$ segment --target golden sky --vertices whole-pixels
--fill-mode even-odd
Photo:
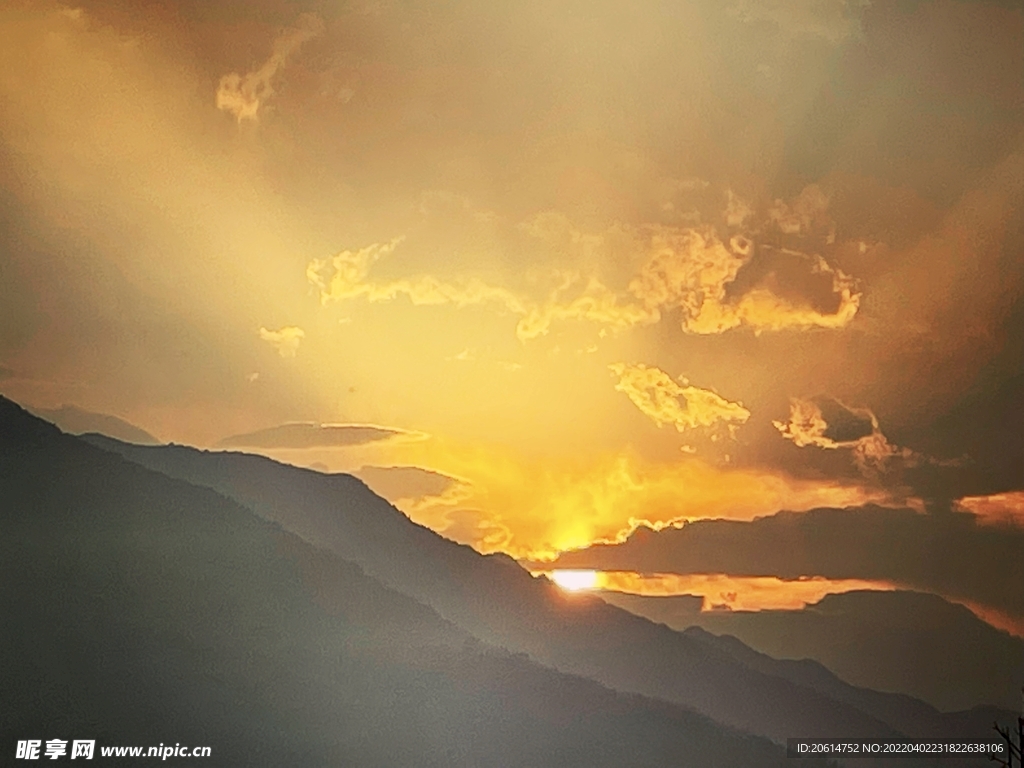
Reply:
[[[747,521],[779,511],[880,503],[933,510],[967,497],[962,509],[1012,522],[1024,487],[1024,448],[1009,412],[1020,389],[1024,120],[1022,13],[1013,3],[838,0],[521,2],[235,2],[90,0],[82,3],[7,2],[0,16],[0,392],[40,409],[69,404],[126,419],[167,441],[254,450],[305,466],[356,472],[415,519],[478,549],[541,559],[600,540],[621,541],[635,529],[711,517]]]

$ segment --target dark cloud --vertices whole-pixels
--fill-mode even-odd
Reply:
[[[823,417],[828,425],[823,436],[838,443],[851,442],[870,436],[875,431],[870,415],[852,409],[832,398],[817,398],[816,402],[820,409]]]
[[[810,308],[823,315],[834,315],[841,309],[842,297],[835,289],[834,275],[819,268],[817,260],[802,252],[762,245],[755,249],[754,255],[738,272],[735,280],[727,286],[726,300],[733,303],[756,289],[766,290],[792,306]]]
[[[31,413],[54,424],[66,433],[77,435],[89,433],[96,433],[126,442],[143,445],[160,445],[161,441],[146,431],[122,419],[111,415],[95,413],[72,406],[65,405],[58,409],[51,410],[43,409],[29,409]]]
[[[416,499],[441,495],[458,484],[460,481],[444,474],[413,466],[378,467],[374,466],[365,466],[352,474],[362,480],[376,493],[391,501],[403,499]]]
[[[699,521],[657,532],[642,527],[621,545],[597,545],[561,556],[556,566],[655,573],[723,573],[739,576],[773,576],[785,579],[816,576],[832,579],[858,579],[884,581],[986,606],[1019,618],[1024,615],[1024,528],[981,524],[974,515],[952,511],[943,515],[923,514],[910,510],[870,506],[847,509],[818,509],[805,513],[783,512],[749,522],[717,520]]]
[[[294,448],[339,447],[357,445],[386,440],[405,434],[400,430],[374,426],[360,425],[336,425],[305,422],[286,424],[249,433],[229,436],[216,443],[219,448]]]

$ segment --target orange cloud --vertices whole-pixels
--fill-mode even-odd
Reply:
[[[260,338],[275,348],[282,357],[289,358],[295,357],[301,341],[305,336],[303,329],[295,326],[287,326],[275,331],[263,327],[259,329]]]
[[[800,234],[808,232],[814,225],[824,219],[829,202],[827,197],[818,185],[807,185],[792,202],[788,203],[778,198],[769,208],[768,214],[770,221],[778,227],[780,231],[786,234]]]
[[[313,14],[301,14],[293,27],[286,30],[274,41],[271,56],[260,68],[242,75],[231,73],[221,78],[216,95],[216,104],[219,109],[232,113],[240,123],[247,119],[255,121],[261,104],[274,93],[271,81],[280,69],[284,67],[289,57],[297,51],[306,41],[323,33],[324,25],[321,19]]]
[[[676,462],[649,462],[630,450],[582,457],[527,456],[496,445],[462,444],[436,437],[422,442],[367,446],[390,462],[414,465],[463,480],[456,500],[424,499],[422,504],[399,504],[414,521],[453,536],[447,528],[454,513],[475,521],[472,526],[459,525],[460,535],[470,538],[457,539],[484,552],[503,551],[517,558],[552,559],[558,552],[583,547],[598,541],[622,541],[640,525],[660,528],[685,521],[711,517],[748,520],[783,509],[804,510],[830,504],[841,506],[860,504],[879,496],[862,488],[817,481],[801,481],[764,471],[720,468],[689,455]],[[511,532],[505,538],[490,535],[498,529]]]
[[[655,308],[620,303],[618,295],[595,278],[587,280],[582,290],[571,299],[569,289],[582,281],[574,275],[566,281],[563,287],[556,289],[544,304],[531,306],[526,315],[518,324],[516,330],[517,337],[523,341],[545,335],[555,321],[574,320],[587,320],[615,330],[624,330],[635,326],[656,323],[661,315]]]
[[[865,476],[872,477],[898,466],[913,467],[923,464],[949,467],[961,464],[959,459],[945,460],[934,458],[891,443],[882,432],[876,415],[869,408],[852,408],[832,398],[820,398],[813,400],[793,398],[790,407],[790,417],[787,422],[773,421],[773,425],[784,437],[800,447],[814,446],[824,449],[849,449],[856,465]],[[821,404],[826,404],[830,411],[828,418],[823,413]],[[858,421],[860,432],[848,433],[851,428],[856,429]]]
[[[750,241],[733,237],[729,247],[725,245],[710,228],[677,230],[663,228],[651,237],[651,256],[630,284],[629,289],[650,310],[681,309],[683,330],[699,334],[715,334],[744,325],[752,328],[756,332],[818,327],[838,329],[849,324],[858,311],[861,295],[855,291],[855,281],[817,256],[789,253],[805,258],[809,273],[831,278],[833,292],[838,299],[838,309],[830,314],[780,297],[765,287],[754,288],[736,299],[728,296],[728,290],[750,258]]]
[[[659,427],[665,424],[673,424],[679,432],[700,427],[711,427],[720,422],[732,422],[745,423],[751,412],[740,404],[728,401],[712,391],[691,386],[681,386],[666,373],[657,368],[640,364],[632,365],[617,363],[608,367],[620,378],[614,389],[624,393],[646,415],[655,421]]]
[[[310,261],[306,271],[308,281],[319,289],[322,304],[345,299],[363,298],[372,303],[390,301],[404,294],[414,305],[436,305],[451,304],[458,307],[494,303],[504,307],[518,314],[526,314],[526,308],[520,299],[508,290],[491,286],[476,278],[447,282],[430,276],[381,282],[369,280],[372,268],[381,258],[389,256],[405,238],[397,237],[386,243],[375,243],[356,251],[343,251],[331,258]]]
[[[987,524],[1006,524],[1024,527],[1024,491],[1015,491],[984,496],[965,497],[958,500],[958,505],[976,515],[980,523]]]

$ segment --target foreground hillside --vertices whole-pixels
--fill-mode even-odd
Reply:
[[[681,707],[612,691],[594,682],[556,672],[517,655],[483,645],[427,607],[389,589],[330,552],[316,548],[223,496],[135,465],[65,434],[0,398],[0,659],[0,708],[5,754],[13,754],[15,739],[95,739],[100,744],[190,743],[212,747],[211,765],[506,766],[784,765],[784,751],[765,740],[733,732]]]

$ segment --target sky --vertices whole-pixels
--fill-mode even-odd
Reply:
[[[320,470],[354,472],[417,521],[477,549],[541,562],[596,542],[624,542],[636,530],[714,518],[744,524],[788,509],[893,510],[892,537],[916,524],[981,539],[1001,530],[1012,540],[1024,523],[1024,379],[1024,24],[1019,3],[972,1],[767,0],[470,2],[285,0],[49,3],[11,1],[0,12],[0,393],[35,409],[73,407],[122,418],[167,442],[255,451]],[[851,583],[908,583],[893,563],[809,574]],[[1002,596],[996,608],[1024,613],[1020,596]],[[706,566],[744,576],[732,557]],[[643,558],[608,568],[643,571]],[[750,577],[784,576],[767,564]]]

